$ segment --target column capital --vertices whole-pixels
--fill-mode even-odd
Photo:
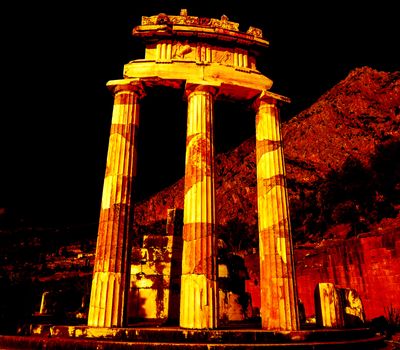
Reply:
[[[197,83],[187,82],[185,86],[185,96],[188,97],[191,93],[198,92],[207,92],[213,95],[214,97],[218,93],[220,86],[219,84],[205,84]]]
[[[260,102],[262,102],[276,106],[276,105],[280,105],[284,102],[289,103],[291,103],[291,99],[282,95],[277,94],[267,90],[263,90],[259,96],[255,98],[253,105],[255,109],[258,109]]]
[[[133,79],[121,79],[117,80],[114,80],[108,81],[106,85],[108,88],[114,95],[120,92],[127,91],[133,92],[137,95],[139,99],[141,99],[146,95],[143,82],[141,80]]]

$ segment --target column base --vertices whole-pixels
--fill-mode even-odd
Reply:
[[[184,328],[195,329],[208,329],[217,328],[217,308],[216,285],[216,281],[209,280],[205,275],[191,274],[187,274],[181,276],[181,305],[180,326]]]
[[[88,318],[88,326],[97,327],[119,327],[123,326],[123,303],[125,284],[125,278],[122,278],[122,273],[108,272],[95,272],[93,276],[91,301],[90,302]]]

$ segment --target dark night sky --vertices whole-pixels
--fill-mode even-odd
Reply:
[[[160,13],[179,14],[180,8],[188,8],[189,15],[220,18],[223,13],[232,21],[240,22],[240,30],[245,31],[251,25],[263,29],[265,37],[271,44],[263,61],[259,63],[259,69],[274,81],[273,91],[290,97],[293,103],[282,111],[284,118],[289,118],[313,103],[317,97],[341,80],[354,68],[367,65],[377,69],[391,71],[400,69],[398,13],[393,2],[380,1],[371,6],[365,2],[353,8],[331,1],[321,2],[317,5],[306,2],[291,2],[213,1],[211,6],[202,1],[133,1],[127,2],[117,1],[91,4],[59,1],[44,5],[38,2],[9,4],[3,15],[8,21],[2,31],[3,114],[1,121],[0,207],[36,225],[71,225],[97,221],[99,210],[113,100],[105,85],[107,81],[122,78],[123,65],[131,60],[143,57],[142,47],[131,38],[131,29],[139,24],[142,15],[148,16]],[[149,99],[143,108],[148,116],[160,114],[159,106],[163,106],[161,118],[142,120],[139,160],[138,196],[142,197],[171,183],[183,174],[185,107],[178,92],[167,97],[160,96],[157,103]],[[225,114],[233,113],[232,119],[220,118],[216,134],[217,152],[238,143],[251,134],[250,123],[237,127],[235,116],[237,109],[224,105]]]

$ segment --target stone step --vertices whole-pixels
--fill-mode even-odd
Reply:
[[[37,350],[41,349],[52,350],[75,350],[79,349],[92,350],[122,350],[134,348],[136,350],[150,350],[155,349],[160,350],[183,349],[209,350],[218,349],[232,350],[237,349],[247,350],[254,349],[269,349],[269,350],[286,348],[290,349],[319,350],[332,350],[336,349],[361,350],[370,350],[381,349],[384,344],[384,336],[375,336],[370,338],[342,341],[299,342],[261,343],[212,343],[174,342],[170,343],[162,342],[143,342],[121,341],[90,339],[65,338],[61,337],[47,338],[36,336],[0,336],[0,349],[5,350],[21,349],[28,350]]]
[[[366,328],[348,329],[318,329],[294,331],[267,331],[260,329],[222,329],[204,330],[184,329],[177,327],[119,328],[106,328],[82,326],[51,326],[49,334],[41,334],[55,337],[89,339],[98,339],[119,340],[137,342],[188,343],[205,343],[212,344],[223,343],[244,344],[248,343],[252,344],[265,343],[285,343],[347,341],[370,338],[374,336],[374,332],[370,329]]]

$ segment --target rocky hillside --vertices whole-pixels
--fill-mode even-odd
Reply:
[[[394,225],[398,220],[400,185],[400,131],[400,72],[378,72],[366,66],[352,71],[346,78],[324,94],[310,107],[282,125],[283,133],[294,239],[298,242],[333,237],[347,237],[377,228],[381,225]],[[255,140],[251,137],[235,149],[216,156],[216,203],[218,230],[222,238],[236,244],[244,243],[237,236],[254,238],[245,242],[249,249],[256,243],[257,230]],[[168,207],[183,208],[183,178],[176,183],[137,205],[135,218],[138,229],[152,232],[162,228]]]
[[[377,146],[389,140],[398,140],[400,133],[400,72],[390,73],[376,71],[368,67],[364,67],[353,71],[342,81],[322,96],[309,108],[290,120],[283,128],[286,154],[288,161],[300,166],[288,166],[289,177],[305,183],[327,176],[328,172],[340,169],[349,157],[355,158],[361,161],[363,165],[367,165]],[[304,177],[295,176],[299,169],[310,170],[308,177],[302,170]]]

